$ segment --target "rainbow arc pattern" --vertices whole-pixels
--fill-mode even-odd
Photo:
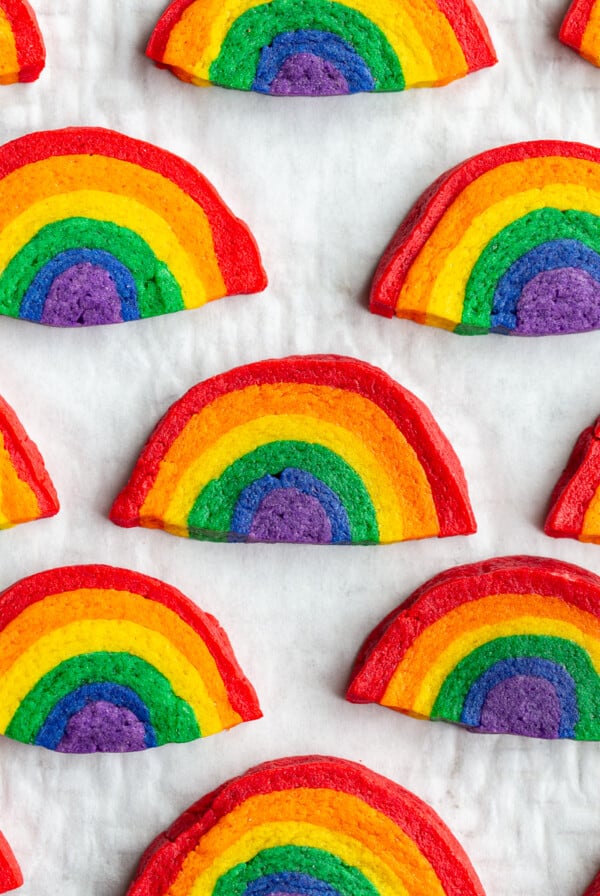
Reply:
[[[508,557],[448,570],[421,587],[404,605],[392,612],[368,638],[356,662],[347,696],[351,702],[375,702],[420,718],[441,719],[461,724],[476,731],[583,740],[600,740],[600,579],[578,567],[542,558]]]
[[[132,751],[206,736],[261,716],[255,693],[239,667],[226,636],[216,621],[173,588],[140,573],[104,565],[55,568],[20,581],[0,595],[0,733],[20,741],[67,753]]]
[[[371,311],[386,316],[398,316],[464,334],[552,335],[600,328],[600,151],[594,147],[561,141],[536,141],[497,148],[472,158],[439,178],[416,204],[381,259],[371,289]]]
[[[496,62],[494,50],[483,20],[472,0],[399,0],[393,4],[382,0],[308,0],[294,4],[284,0],[229,0],[225,4],[214,0],[174,0],[160,19],[148,45],[147,55],[186,81],[202,86],[215,85],[276,95],[327,95],[374,91],[397,91],[412,87],[441,85]]]
[[[128,483],[113,505],[110,518],[119,525],[161,528],[173,534],[201,539],[240,541],[283,541],[321,543],[376,543],[474,532],[475,526],[462,469],[450,445],[424,405],[380,370],[353,359],[336,356],[304,356],[250,364],[196,385],[169,410],[149,440]]]
[[[148,849],[127,896],[142,896],[147,893],[186,896],[261,896],[316,894],[326,896],[483,896],[483,889],[459,844],[432,809],[398,785],[354,763],[329,757],[297,757],[261,765],[200,800]]]

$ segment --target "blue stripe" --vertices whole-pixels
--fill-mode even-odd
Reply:
[[[489,692],[497,685],[510,678],[520,675],[543,678],[554,686],[561,708],[561,718],[558,737],[571,738],[575,736],[574,730],[579,718],[575,682],[565,667],[552,661],[536,657],[520,657],[500,661],[494,664],[473,683],[466,698],[461,715],[461,723],[473,727],[479,727],[484,704]]]
[[[286,896],[341,896],[340,892],[328,883],[299,872],[279,872],[259,878],[249,883],[244,892],[244,896],[271,896],[271,894],[286,894]]]
[[[129,269],[108,251],[81,248],[60,252],[39,271],[30,285],[21,303],[19,313],[20,318],[36,322],[41,320],[47,296],[56,277],[77,264],[88,263],[104,268],[109,274],[114,282],[121,301],[122,319],[126,321],[139,319],[140,315],[137,303],[137,289],[135,281]]]
[[[108,702],[115,706],[129,709],[145,725],[145,747],[152,747],[157,745],[156,737],[147,707],[137,694],[130,688],[110,682],[99,682],[82,686],[61,699],[54,707],[36,736],[35,744],[51,749],[56,749],[63,737],[70,718],[90,703],[100,701]]]
[[[274,490],[282,488],[294,488],[303,493],[317,499],[328,517],[332,532],[332,543],[349,543],[352,539],[348,515],[337,494],[324,483],[309,472],[295,468],[288,468],[277,477],[267,474],[246,487],[239,496],[232,516],[231,529],[237,534],[247,536],[250,531],[254,517],[265,497]]]
[[[331,63],[344,77],[348,85],[350,92],[371,91],[375,89],[375,81],[366,63],[358,54],[352,45],[337,35],[325,31],[301,29],[277,35],[269,46],[262,49],[253,86],[253,90],[269,94],[271,85],[277,76],[286,59],[300,53],[309,53]]]
[[[514,262],[498,282],[495,292],[490,326],[513,330],[517,327],[516,313],[519,300],[526,285],[542,272],[564,268],[576,268],[587,272],[596,280],[600,282],[600,255],[588,246],[577,240],[564,239],[549,241],[529,251]]]

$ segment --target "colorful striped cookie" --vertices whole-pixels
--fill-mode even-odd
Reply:
[[[0,595],[0,733],[19,741],[66,753],[126,752],[204,737],[261,716],[255,692],[238,665],[226,635],[214,619],[169,585],[136,572],[100,565],[57,568],[21,580]]]
[[[560,29],[559,37],[562,42],[576,50],[581,56],[596,66],[600,66],[600,2],[596,0],[573,0]]]
[[[417,538],[470,534],[476,528],[460,463],[426,406],[380,370],[353,358],[316,355],[265,361],[241,367],[197,385],[172,406],[152,434],[127,485],[113,505],[110,516],[118,526],[160,528],[176,535],[212,540],[321,543],[384,543]]]
[[[585,542],[600,543],[600,417],[594,425],[583,431],[578,439],[567,464],[551,496],[550,507],[544,527],[545,533],[556,538],[568,537]]]
[[[600,896],[600,874],[598,874],[585,892],[584,896]]]
[[[266,763],[225,784],[196,803],[148,848],[127,896],[279,896],[431,896],[484,896],[484,891],[464,851],[444,823],[430,807],[407,790],[356,763],[331,757],[305,756]]]
[[[299,4],[281,0],[174,0],[160,19],[147,48],[147,55],[182,79],[204,87],[211,84],[274,95],[335,95],[369,91],[400,91],[411,87],[443,85],[498,61],[487,29],[472,0],[363,0],[305,0]]]
[[[37,79],[45,64],[45,47],[34,11],[26,0],[0,0],[0,84],[11,84],[17,82],[31,82]]]
[[[578,567],[549,559],[530,557],[506,557],[461,567],[445,572],[425,584],[378,626],[364,644],[353,671],[346,699],[356,703],[375,702],[418,718],[447,720],[480,732],[517,734],[552,739],[600,740],[600,578]]]
[[[266,288],[266,279],[255,242],[247,227],[231,213],[208,181],[191,165],[171,153],[112,131],[96,128],[74,128],[29,135],[0,147],[0,314],[54,326],[85,326],[129,321],[195,307],[227,295],[256,292]]]
[[[19,887],[23,884],[23,877],[18,863],[6,839],[0,831],[0,893],[4,893],[15,889]]]
[[[60,507],[56,493],[37,447],[28,436],[12,408],[0,397],[0,529],[8,528],[18,524],[56,515]]]
[[[498,333],[517,335],[541,335],[580,332],[600,328],[600,150],[582,144],[559,141],[538,141],[501,147],[472,158],[439,178],[417,203],[396,234],[378,266],[371,289],[370,311],[389,317],[395,316],[465,334]]]

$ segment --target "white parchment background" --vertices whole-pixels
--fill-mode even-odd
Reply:
[[[509,553],[536,553],[573,561],[600,573],[600,548],[548,539],[540,529],[548,496],[577,435],[600,411],[600,333],[538,339],[468,338],[368,315],[365,292],[377,258],[416,197],[441,171],[490,146],[528,138],[566,138],[600,144],[600,74],[554,38],[568,0],[480,0],[501,64],[439,90],[347,98],[281,100],[185,85],[144,59],[143,48],[166,0],[38,0],[35,4],[48,47],[48,65],[36,85],[0,88],[0,141],[34,130],[72,125],[102,125],[158,144],[189,159],[208,176],[237,214],[249,223],[261,247],[271,286],[261,296],[226,299],[203,309],[125,325],[66,332],[0,319],[0,388],[41,448],[64,507],[56,518],[0,533],[0,588],[42,569],[69,563],[105,562],[134,568],[170,582],[220,619],[260,697],[266,718],[206,740],[127,756],[65,757],[0,738],[0,825],[15,849],[26,877],[23,896],[122,896],[145,846],[191,802],[226,779],[268,758],[307,752],[333,753],[365,763],[415,791],[437,810],[463,843],[490,896],[579,896],[600,865],[600,744],[553,743],[510,737],[478,737],[446,725],[414,721],[379,707],[354,707],[341,699],[349,669],[362,639],[375,623],[426,578],[454,564]],[[479,525],[477,536],[374,548],[218,545],[177,539],[160,532],[117,529],[106,514],[153,425],[170,404],[195,382],[242,363],[298,352],[332,352],[353,355],[379,365],[427,402],[464,464]]]

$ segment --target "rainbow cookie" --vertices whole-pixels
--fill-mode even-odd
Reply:
[[[559,37],[562,42],[576,50],[581,56],[596,66],[600,66],[600,2],[596,0],[573,0],[561,26]]]
[[[405,604],[392,612],[367,639],[356,662],[346,699],[356,703],[375,702],[418,718],[441,719],[461,724],[475,731],[582,740],[600,740],[600,578],[578,567],[549,559],[526,557],[506,557],[460,567],[443,573],[420,587]]]
[[[329,95],[373,91],[398,91],[413,87],[442,85],[498,61],[487,29],[472,0],[315,0],[292,3],[287,0],[174,0],[160,19],[147,47],[147,55],[182,79],[204,87],[211,84],[274,95]]]
[[[554,489],[550,502],[550,507],[544,527],[545,533],[556,538],[569,537],[582,541],[600,544],[600,417],[594,425],[583,431],[577,441],[567,465]]]
[[[214,619],[169,585],[136,572],[100,565],[57,568],[21,580],[0,595],[0,733],[22,742],[66,753],[129,752],[173,742],[184,742],[207,736],[261,716],[256,695],[238,665],[226,635]]]
[[[538,141],[497,148],[472,158],[440,177],[419,200],[391,242],[378,267],[371,288],[370,311],[389,317],[397,316],[464,334],[497,333],[517,335],[540,335],[579,332],[600,328],[600,151],[594,147],[560,141]]]
[[[21,523],[55,515],[59,510],[59,502],[53,485],[45,468],[43,460],[35,444],[29,438],[14,411],[0,396],[0,529],[8,528]]]
[[[264,290],[266,280],[256,245],[247,227],[231,213],[208,181],[187,162],[161,149],[108,130],[96,128],[75,128],[32,134],[0,147],[0,314],[55,326],[84,326],[133,320],[199,306],[226,295]]]
[[[600,872],[594,879],[588,888],[585,892],[584,896],[600,896]]]
[[[0,893],[4,893],[15,889],[19,887],[23,884],[23,877],[18,863],[6,839],[0,831]]]
[[[118,526],[160,528],[176,535],[209,540],[324,543],[382,543],[434,536],[469,534],[476,529],[461,465],[427,408],[415,397],[380,370],[358,360],[329,354],[264,361],[241,367],[197,385],[173,405],[152,434],[127,485],[113,505],[110,516]]]
[[[484,896],[483,888],[462,848],[436,813],[425,803],[395,783],[355,763],[331,757],[307,756],[268,762],[227,783],[197,802],[151,845],[144,856],[127,896],[262,896],[466,896]]]
[[[0,0],[0,84],[11,84],[17,82],[30,82],[37,79],[45,64],[45,48],[36,17],[27,0]]]

